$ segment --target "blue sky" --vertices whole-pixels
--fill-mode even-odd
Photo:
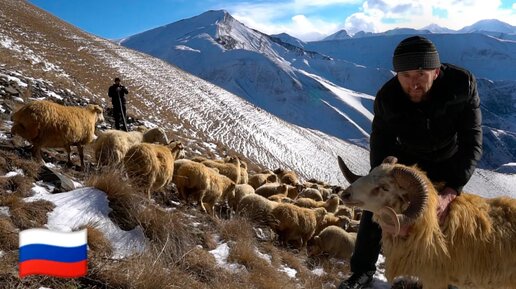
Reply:
[[[268,34],[287,33],[306,41],[315,40],[343,29],[353,34],[359,31],[380,32],[398,27],[421,28],[433,23],[452,29],[459,29],[483,19],[497,19],[516,26],[516,0],[366,0],[251,0],[247,1],[233,0],[208,0],[202,1],[188,0],[28,0],[33,4],[74,25],[90,33],[109,39],[121,38],[184,19],[198,15],[208,10],[224,9],[247,26]]]

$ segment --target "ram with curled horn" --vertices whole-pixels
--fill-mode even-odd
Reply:
[[[338,162],[342,172],[351,185],[339,195],[344,203],[360,207],[373,213],[373,219],[382,227],[382,246],[385,259],[386,276],[391,283],[397,276],[413,276],[418,278],[425,289],[446,289],[450,284],[460,288],[485,289],[493,289],[497,288],[516,289],[516,199],[504,196],[490,199],[463,192],[449,205],[449,213],[441,226],[437,218],[438,192],[425,173],[414,166],[410,167],[397,163],[397,158],[387,157],[382,164],[372,169],[368,175],[360,176],[353,174],[339,156]]]

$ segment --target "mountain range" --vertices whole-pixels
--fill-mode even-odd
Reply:
[[[304,42],[287,34],[268,35],[247,27],[235,19],[225,10],[208,12],[120,40],[120,44],[164,60],[229,91],[255,105],[290,123],[317,130],[367,148],[372,118],[372,106],[376,91],[395,74],[391,70],[392,51],[401,40],[411,34],[424,34],[436,44],[442,61],[462,66],[472,71],[478,79],[482,104],[485,152],[480,164],[482,168],[507,171],[508,165],[516,160],[516,109],[514,105],[516,98],[516,41],[497,38],[491,34],[516,35],[514,27],[497,20],[486,20],[454,32],[432,25],[422,30],[400,28],[382,33],[361,33],[352,37],[343,30],[320,41]]]

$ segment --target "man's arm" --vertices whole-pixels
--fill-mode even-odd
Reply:
[[[482,136],[480,100],[477,90],[477,86],[475,78],[471,75],[469,79],[469,97],[464,109],[459,119],[458,130],[457,134],[458,140],[458,152],[453,158],[453,169],[446,181],[446,185],[460,192],[463,186],[468,182],[472,175],[482,154]]]
[[[371,169],[381,164],[386,157],[394,154],[394,148],[396,140],[396,136],[389,127],[387,120],[385,118],[385,108],[382,103],[380,93],[378,93],[375,99],[374,104],[374,116],[372,124],[372,131],[370,137],[370,163]]]

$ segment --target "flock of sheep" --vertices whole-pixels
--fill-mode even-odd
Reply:
[[[71,162],[70,156],[71,146],[77,146],[81,160],[81,166],[84,167],[83,146],[89,144],[93,147],[94,158],[99,166],[123,167],[129,180],[136,188],[140,188],[151,198],[152,192],[160,191],[172,182],[176,187],[180,198],[185,202],[195,201],[202,211],[216,217],[216,205],[227,205],[234,213],[270,227],[276,232],[280,243],[302,249],[308,249],[308,254],[318,254],[324,252],[334,257],[349,258],[353,252],[356,236],[356,232],[347,232],[356,230],[359,216],[358,212],[342,204],[336,193],[343,188],[312,180],[301,183],[295,172],[280,169],[252,174],[248,173],[247,164],[234,155],[219,160],[209,159],[199,156],[188,159],[184,158],[184,148],[182,143],[178,141],[169,142],[163,129],[144,129],[128,132],[113,130],[106,130],[95,135],[96,124],[104,121],[102,108],[97,105],[89,105],[85,107],[67,107],[48,101],[34,101],[25,105],[13,114],[12,134],[21,136],[33,145],[32,153],[35,158],[42,160],[41,147],[64,147],[68,153],[68,161]]]
[[[216,205],[227,205],[231,211],[260,225],[266,225],[275,231],[281,243],[304,249],[312,255],[324,252],[334,257],[348,259],[353,253],[360,210],[340,203],[361,204],[361,208],[372,212],[380,226],[389,226],[392,230],[382,230],[382,246],[386,261],[386,275],[390,281],[399,276],[417,276],[425,288],[447,288],[448,283],[464,288],[516,288],[516,200],[509,197],[487,199],[463,192],[450,204],[449,213],[443,225],[439,224],[437,217],[438,191],[419,168],[397,164],[395,157],[390,157],[364,177],[354,175],[339,157],[339,166],[351,186],[345,189],[313,180],[301,182],[295,172],[281,169],[249,174],[246,163],[235,156],[214,160],[199,156],[185,159],[183,143],[169,142],[164,131],[160,128],[128,132],[107,130],[95,136],[95,124],[103,121],[103,109],[95,104],[83,108],[62,106],[48,101],[35,101],[24,106],[12,115],[12,134],[21,136],[33,144],[32,155],[41,161],[41,147],[62,147],[67,150],[70,163],[70,146],[78,146],[82,166],[84,166],[83,145],[91,144],[94,149],[94,158],[98,165],[123,167],[129,180],[151,198],[151,193],[163,189],[172,182],[176,187],[179,196],[186,204],[194,200],[204,212],[216,218]],[[404,235],[399,233],[401,227],[410,228]]]

